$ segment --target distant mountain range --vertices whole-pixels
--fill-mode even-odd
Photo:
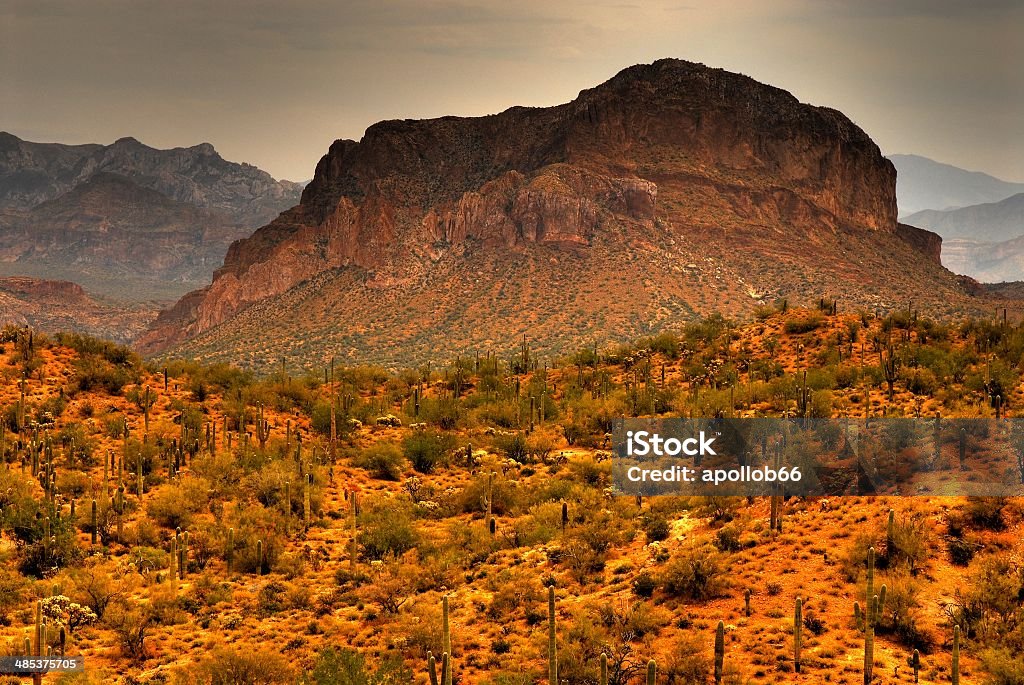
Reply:
[[[900,218],[912,223],[910,216],[923,210],[947,210],[979,204],[997,202],[1024,191],[1024,183],[1007,182],[984,173],[969,171],[920,156],[897,154],[888,157],[897,170],[897,198]]]
[[[936,232],[943,237],[942,258],[943,264],[955,272],[969,275],[983,282],[994,282],[1024,280],[1024,192],[997,202],[977,205],[947,211],[927,210],[906,217],[905,222]]]
[[[901,221],[937,233],[943,240],[941,254],[942,264],[956,273],[967,275],[986,283],[1024,280],[1024,184],[1007,182],[984,173],[968,171],[915,155],[894,155],[889,157],[897,170],[897,195]]]
[[[72,281],[97,294],[123,300],[172,299],[208,281],[230,244],[299,202],[302,185],[275,179],[254,166],[225,161],[209,143],[161,151],[125,137],[110,145],[68,145],[25,141],[8,133],[0,133],[0,275],[20,275]]]

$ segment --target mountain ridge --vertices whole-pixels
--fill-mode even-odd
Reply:
[[[906,154],[887,155],[897,169],[897,195],[901,219],[910,221],[911,215],[926,210],[942,211],[980,204],[997,202],[1018,193],[1024,192],[1024,183],[1016,183],[1003,180],[983,172],[966,170],[952,165],[936,161],[920,155]]]
[[[921,299],[941,309],[971,299],[964,282],[935,264],[938,237],[897,223],[896,170],[866,133],[835,109],[803,104],[787,92],[740,75],[677,59],[630,67],[566,104],[543,108],[514,108],[486,117],[386,121],[370,126],[360,141],[338,140],[320,161],[299,205],[230,247],[211,284],[162,314],[138,343],[142,350],[224,359],[232,350],[269,358],[299,345],[318,358],[335,355],[386,361],[511,337],[511,332],[529,331],[552,353],[614,322],[601,336],[628,336],[706,311],[747,312],[774,297],[808,298],[850,290],[849,301],[860,306],[889,306],[906,299],[893,283],[913,292],[929,284]]]

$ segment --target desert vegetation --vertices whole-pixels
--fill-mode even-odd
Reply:
[[[286,683],[676,683],[1024,683],[1024,579],[1021,501],[1007,498],[859,497],[819,499],[624,497],[611,486],[608,431],[622,416],[1015,416],[1021,405],[1024,328],[998,318],[943,323],[917,316],[912,306],[896,312],[847,312],[826,297],[814,311],[777,304],[742,326],[718,315],[615,349],[587,346],[560,359],[537,359],[526,336],[497,352],[481,350],[442,364],[395,370],[361,367],[304,368],[300,359],[279,359],[270,375],[185,362],[147,363],[125,348],[79,335],[45,336],[12,327],[0,334],[0,646],[6,654],[82,654],[86,672],[43,677],[53,683],[202,683],[230,685]]]

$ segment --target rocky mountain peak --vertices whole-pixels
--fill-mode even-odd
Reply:
[[[319,162],[298,206],[231,247],[210,288],[189,296],[159,320],[141,344],[150,351],[214,332],[250,308],[274,319],[290,317],[282,301],[302,289],[304,306],[318,302],[355,326],[360,317],[332,297],[369,305],[380,296],[471,287],[451,304],[472,331],[466,339],[497,339],[499,327],[519,329],[558,300],[578,316],[549,330],[552,340],[581,335],[582,320],[593,320],[599,299],[575,300],[601,282],[608,293],[619,292],[619,282],[650,283],[651,291],[640,299],[605,303],[635,335],[638,321],[655,328],[679,312],[711,307],[744,311],[769,295],[826,288],[839,264],[869,281],[880,278],[852,248],[856,242],[867,255],[881,250],[908,250],[924,269],[937,269],[934,240],[925,234],[897,228],[894,168],[867,134],[837,110],[801,103],[787,92],[741,75],[677,59],[630,67],[566,104],[542,108],[515,107],[491,116],[382,121],[368,128],[360,141],[337,140]],[[521,291],[522,300],[510,306],[494,301],[492,311],[466,314],[493,286],[502,292]],[[391,329],[378,315],[369,326],[384,336],[417,329],[415,321],[397,317]],[[716,288],[741,294],[727,305],[699,301]],[[431,342],[452,347],[458,342],[451,330],[431,336]],[[558,289],[558,295],[535,290],[540,281]],[[664,270],[650,275],[650,263]],[[365,338],[356,347],[367,353]]]

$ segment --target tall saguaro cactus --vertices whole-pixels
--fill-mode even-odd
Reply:
[[[556,629],[555,604],[555,594],[554,585],[548,586],[548,647],[549,669],[549,681],[550,685],[558,685],[558,671]]]
[[[952,685],[959,685],[960,681],[960,640],[961,634],[960,625],[954,626],[952,652],[951,679]]]
[[[453,665],[452,656],[452,649],[450,627],[449,601],[447,596],[442,597],[442,647],[447,658],[445,663],[444,674],[442,685],[451,685]]]
[[[646,681],[647,685],[655,685],[656,681],[656,662],[654,659],[650,659],[647,665],[647,676]]]
[[[794,622],[794,665],[796,673],[801,673],[802,626],[803,618],[802,603],[802,599],[798,596],[795,601]]]
[[[724,637],[724,622],[720,621],[716,630],[714,660],[714,676],[716,685],[721,685],[724,671],[724,650],[725,646]]]

